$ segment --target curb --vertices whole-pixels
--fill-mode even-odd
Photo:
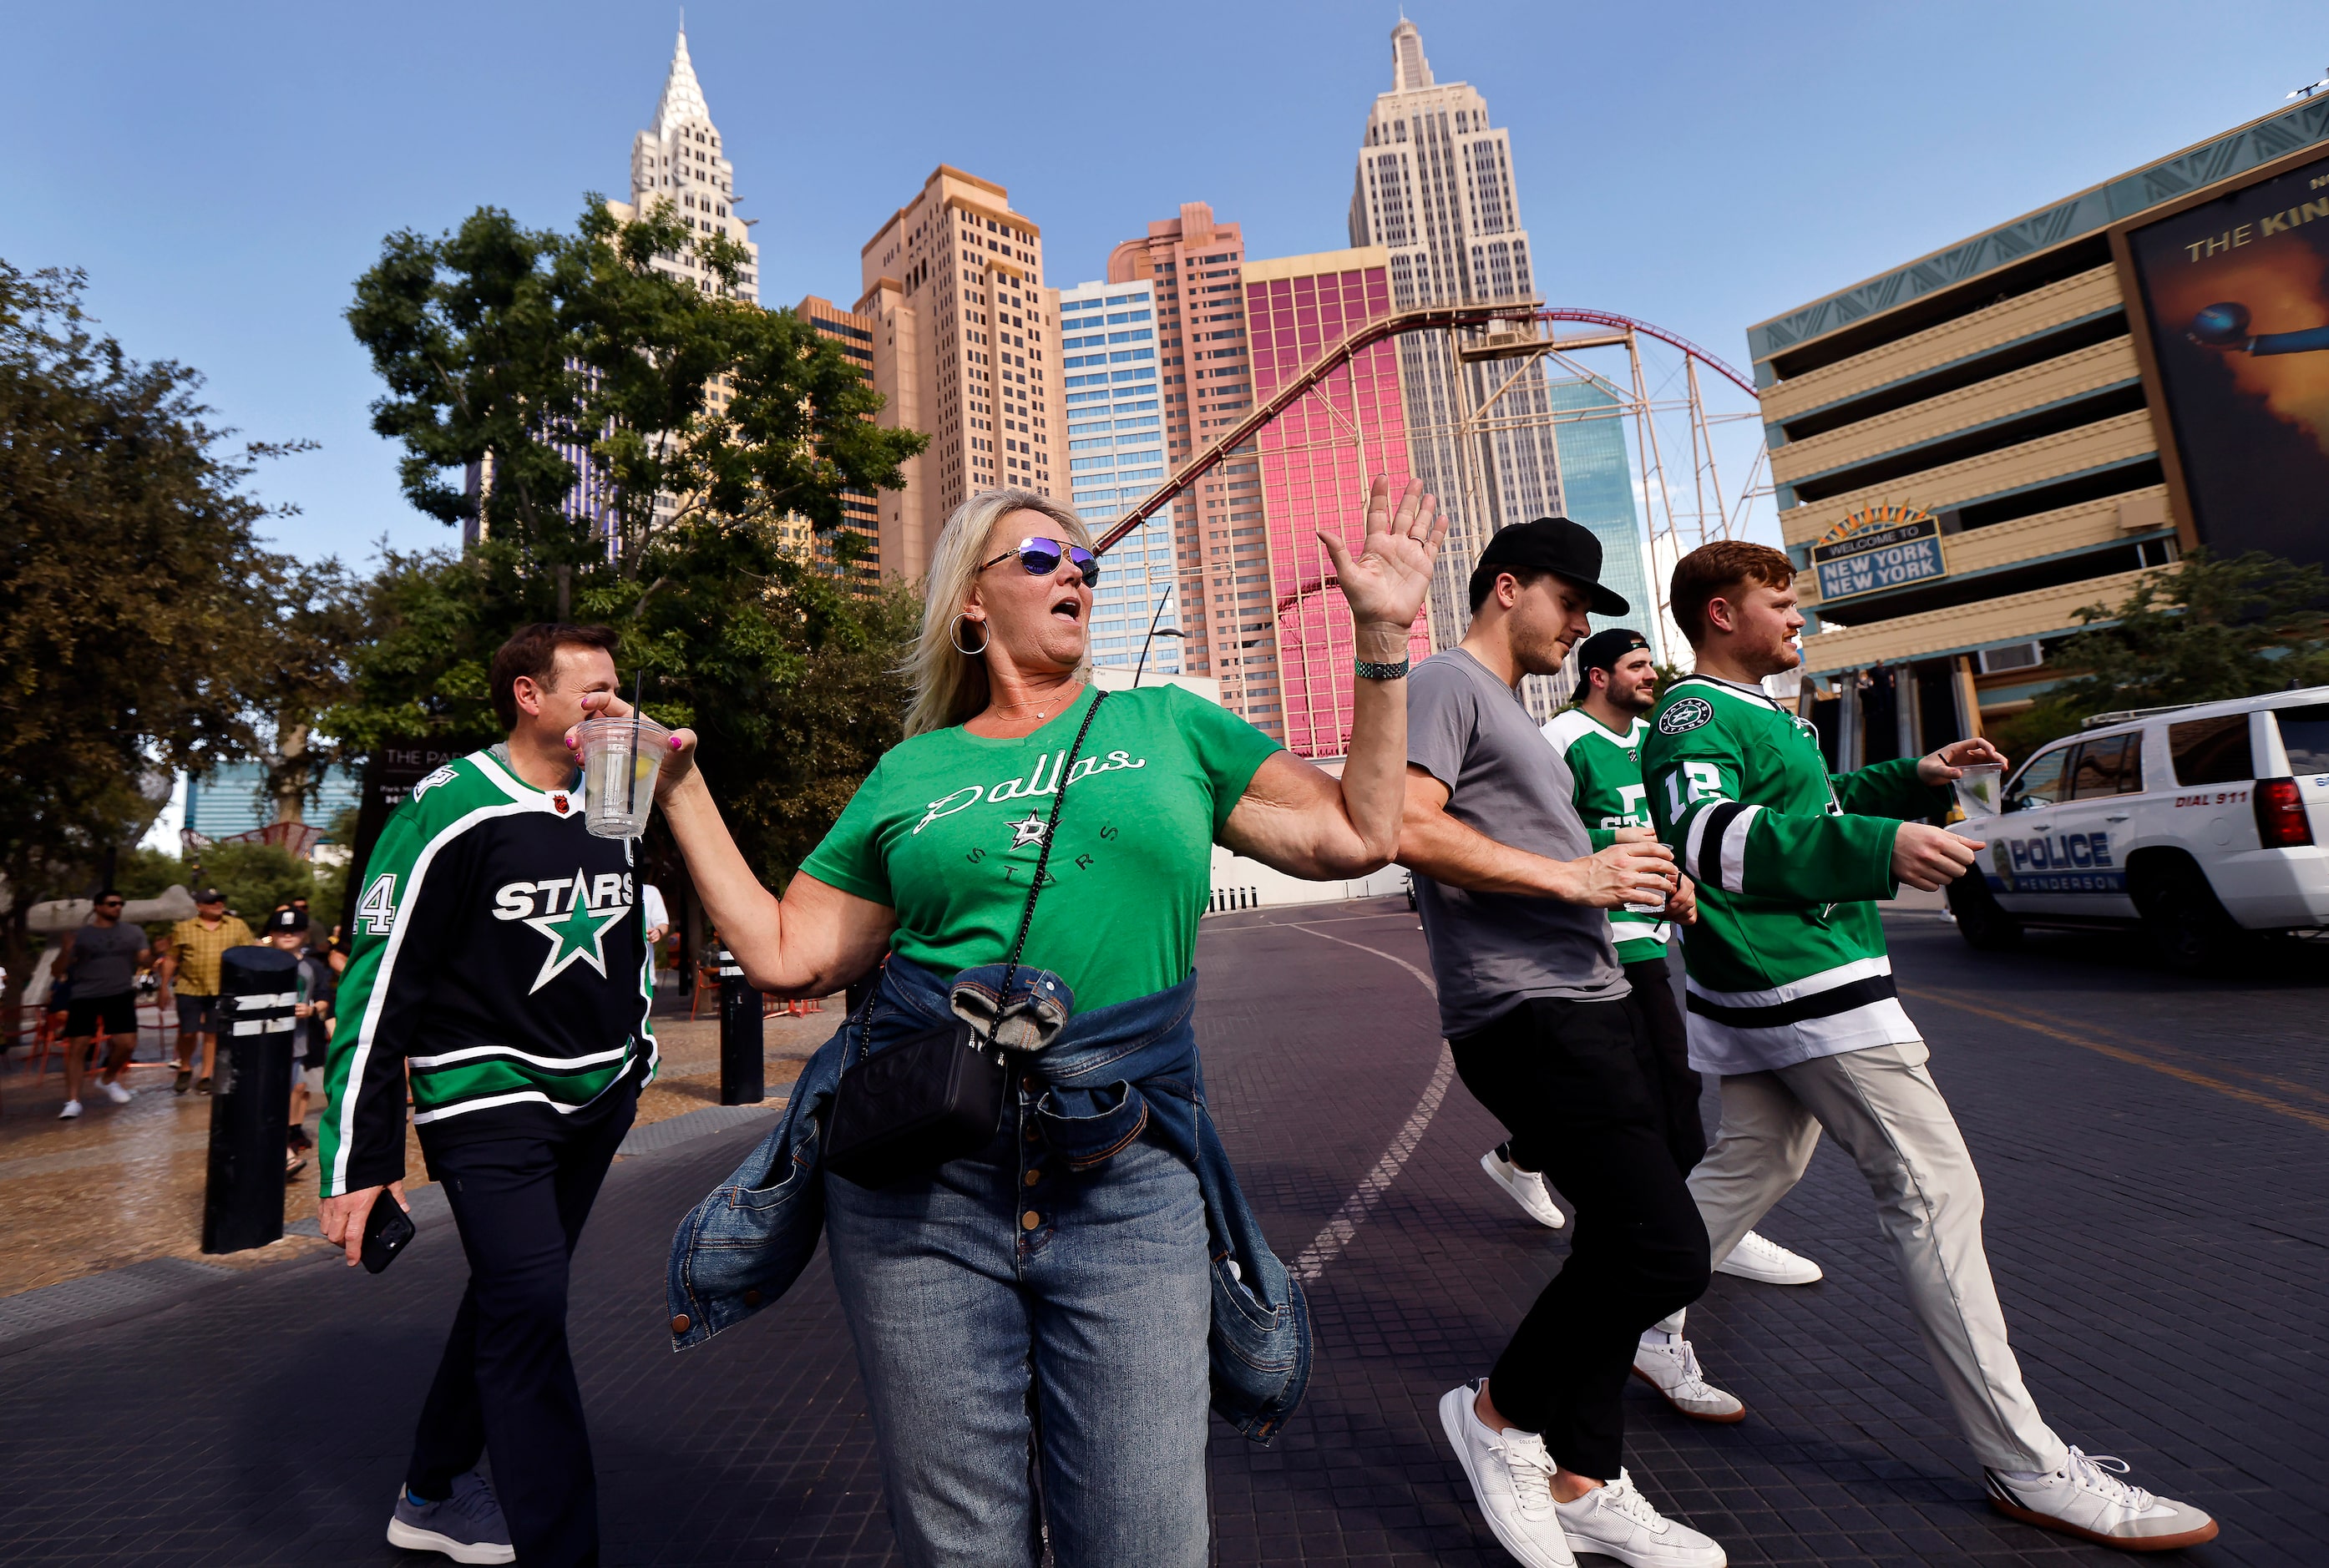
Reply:
[[[199,1259],[171,1256],[156,1258],[0,1298],[0,1357],[13,1354],[60,1331],[102,1326],[184,1300],[192,1293],[240,1280],[261,1277],[272,1270],[232,1267]],[[786,1107],[788,1096],[778,1095],[755,1104],[709,1107],[631,1129],[618,1150],[618,1158],[653,1156],[683,1148],[701,1139],[775,1116]],[[450,1221],[449,1207],[441,1185],[429,1184],[408,1193],[411,1217],[418,1227],[429,1228]],[[286,1224],[285,1235],[321,1239],[319,1221],[310,1216]],[[314,1260],[337,1255],[318,1253]]]

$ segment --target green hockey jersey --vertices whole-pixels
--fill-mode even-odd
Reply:
[[[320,1131],[321,1195],[328,1197],[403,1176],[408,1072],[415,1122],[440,1140],[558,1132],[614,1112],[654,1073],[656,1047],[648,1018],[653,985],[630,840],[594,837],[584,827],[579,790],[541,790],[519,778],[495,752],[482,750],[430,773],[388,820],[362,874],[363,887],[348,916],[352,943],[325,1068],[327,1103]]]
[[[1875,900],[1897,892],[1890,863],[1899,820],[1933,815],[1947,808],[1948,791],[1919,783],[1913,757],[1831,776],[1813,728],[1756,688],[1696,674],[1673,683],[1651,717],[1642,756],[1655,826],[1696,886],[1700,916],[1683,934],[1691,1063],[1702,1070],[1730,1074],[1768,1070],[1823,1056],[1919,1038],[1898,1000]]]
[[[1649,726],[1637,717],[1626,736],[1614,733],[1581,708],[1572,706],[1542,727],[1543,734],[1567,764],[1572,778],[1572,797],[1596,850],[1607,847],[1618,827],[1652,827],[1639,753]],[[1610,935],[1621,965],[1664,960],[1672,928],[1655,911],[1627,908],[1609,911]]]

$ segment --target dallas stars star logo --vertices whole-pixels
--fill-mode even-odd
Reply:
[[[578,960],[588,963],[603,977],[608,973],[601,943],[605,932],[631,911],[628,905],[612,905],[600,911],[589,907],[588,878],[579,870],[570,890],[564,913],[536,915],[523,922],[551,940],[551,950],[528,994],[538,991]]]
[[[1031,809],[1029,816],[1024,820],[1005,824],[1014,831],[1013,850],[1042,843],[1048,829],[1048,822]]]

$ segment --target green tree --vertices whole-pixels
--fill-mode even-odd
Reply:
[[[279,906],[302,897],[310,900],[310,915],[321,927],[318,938],[338,919],[339,906],[328,869],[300,859],[278,845],[217,843],[199,851],[198,865],[182,858],[140,848],[122,852],[115,883],[131,900],[157,897],[174,884],[188,887],[214,886],[226,895],[228,909],[258,929],[265,916]],[[166,926],[156,926],[155,934],[165,934]]]
[[[750,861],[771,882],[789,875],[899,732],[908,691],[898,664],[919,624],[919,600],[900,584],[869,600],[783,548],[769,524],[700,521],[659,532],[643,547],[636,576],[601,567],[573,577],[571,613],[576,619],[616,625],[624,637],[618,662],[626,682],[644,677],[644,709],[662,723],[696,728],[703,738],[703,768]],[[486,677],[492,654],[514,626],[552,616],[552,583],[506,540],[490,540],[464,553],[392,554],[370,586],[373,640],[355,652],[350,698],[324,715],[320,724],[354,749],[401,737],[424,737],[458,746],[484,746],[499,737]]]
[[[1991,737],[2017,762],[2047,742],[2076,730],[2086,718],[2103,712],[2238,699],[2281,689],[2329,682],[2329,578],[2321,570],[2258,551],[2220,560],[2203,549],[2192,551],[2174,570],[2150,574],[2116,609],[2096,604],[2077,612],[2083,629],[2048,651],[2048,664],[2081,672],[2054,686],[2033,707],[1997,726]]]
[[[839,348],[788,311],[765,311],[731,295],[750,256],[725,236],[696,236],[666,200],[633,222],[618,221],[592,194],[573,234],[523,229],[499,209],[480,209],[454,232],[432,239],[407,231],[390,236],[382,260],[359,280],[348,321],[388,388],[373,407],[375,430],[402,445],[401,485],[416,507],[449,523],[478,521],[484,536],[514,540],[523,566],[580,568],[605,561],[611,542],[617,572],[636,577],[647,564],[641,547],[653,534],[701,521],[770,523],[798,517],[829,536],[844,521],[842,491],[900,487],[901,462],[924,449],[926,437],[872,423],[883,401]],[[588,518],[569,514],[582,474],[573,453],[589,453]],[[687,257],[704,285],[655,268],[655,260]],[[455,468],[482,474],[478,495],[448,479]]]
[[[269,717],[257,699],[281,652],[271,607],[304,580],[301,568],[260,548],[254,529],[271,512],[244,488],[258,462],[297,447],[233,444],[199,399],[200,375],[173,361],[137,362],[85,315],[80,272],[26,273],[0,261],[0,869],[10,906],[0,925],[0,956],[9,973],[4,1016],[12,1019],[30,963],[26,916],[34,901],[86,889],[106,850],[135,841],[153,812],[144,781],[266,749]]]
[[[526,230],[489,208],[439,239],[391,235],[380,263],[361,279],[348,320],[387,384],[373,427],[403,446],[402,488],[416,507],[449,523],[476,521],[480,540],[459,554],[386,552],[360,611],[372,635],[353,658],[349,695],[318,723],[351,750],[406,736],[473,746],[498,737],[486,678],[492,653],[518,624],[559,617],[618,625],[625,679],[644,671],[647,712],[704,735],[704,767],[754,867],[773,881],[789,874],[898,731],[906,693],[896,666],[919,610],[907,589],[855,598],[829,569],[787,552],[778,524],[802,519],[830,540],[844,521],[843,492],[894,489],[927,437],[873,422],[883,403],[839,349],[795,315],[731,298],[748,255],[724,238],[696,238],[667,203],[620,223],[592,196],[572,234]],[[658,828],[649,839],[650,862],[668,890],[684,886]],[[685,255],[707,286],[655,269],[654,261]],[[451,481],[459,466],[484,476],[479,494]]]

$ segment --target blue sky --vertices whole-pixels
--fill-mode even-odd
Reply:
[[[392,450],[368,431],[372,376],[341,319],[351,285],[393,229],[439,230],[490,202],[534,225],[570,224],[589,188],[623,195],[630,140],[655,103],[678,15],[636,4],[151,5],[5,3],[0,17],[18,156],[0,214],[0,255],[19,267],[85,267],[92,309],[136,355],[199,366],[223,421],[253,437],[322,443],[263,472],[259,493],[302,510],[273,529],[286,549],[362,561],[383,535],[405,549],[448,542],[395,493]],[[1437,77],[1475,83],[1510,131],[1543,294],[1656,322],[1742,365],[1747,324],[2270,110],[2329,64],[2329,15],[2317,2],[1592,5],[1413,1]],[[1099,276],[1108,246],[1196,199],[1242,222],[1256,257],[1343,246],[1356,142],[1372,96],[1388,86],[1392,5],[1193,1],[1168,8],[1044,4],[786,7],[695,1],[687,16],[693,53],[762,249],[765,302],[855,296],[859,247],[941,160],[998,180],[1044,230],[1051,283]]]

